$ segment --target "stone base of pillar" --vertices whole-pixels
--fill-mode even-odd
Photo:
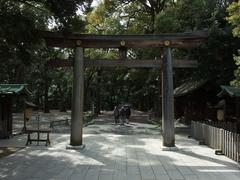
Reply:
[[[66,148],[68,150],[81,150],[85,148],[85,144],[78,146],[67,145]]]
[[[172,147],[162,146],[162,151],[178,151],[178,148],[175,146]]]

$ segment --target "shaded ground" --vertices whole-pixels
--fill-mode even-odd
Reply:
[[[7,156],[16,152],[24,148],[25,147],[0,147],[0,158]]]
[[[240,170],[236,163],[229,159],[223,156],[214,155],[214,151],[206,146],[199,146],[195,140],[189,139],[183,135],[176,135],[176,145],[179,151],[161,151],[162,139],[160,135],[160,130],[158,126],[150,124],[130,123],[130,125],[124,126],[114,125],[111,119],[100,117],[94,121],[94,123],[84,128],[84,143],[87,147],[82,150],[65,150],[70,138],[68,133],[53,133],[51,136],[52,143],[51,147],[40,146],[32,145],[6,157],[0,159],[0,179],[15,179],[19,180],[32,179],[38,180],[53,179],[60,180],[64,179],[69,180],[160,180],[204,180],[208,179],[215,180],[240,180]],[[4,147],[19,146],[24,146],[26,139],[26,135],[21,135],[8,140],[0,140],[0,146]]]
[[[60,112],[56,110],[51,110],[51,113],[46,113],[34,111],[32,116],[31,120],[27,122],[27,128],[37,128],[38,124],[37,116],[41,117],[40,118],[40,128],[49,128],[50,124],[51,121],[56,120],[66,119],[70,119],[71,116],[70,111],[64,112]],[[24,122],[23,119],[23,113],[13,113],[13,134],[18,134],[22,132]]]

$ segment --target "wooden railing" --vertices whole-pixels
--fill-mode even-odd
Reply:
[[[219,127],[220,126],[215,126],[211,125],[206,122],[200,122],[192,121],[191,124],[191,134],[194,139],[198,140],[200,144],[204,144],[214,149],[216,149],[215,153],[218,154],[220,153],[237,162],[240,162],[240,134],[236,133],[236,132],[224,129]]]

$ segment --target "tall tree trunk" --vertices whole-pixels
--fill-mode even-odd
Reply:
[[[48,95],[49,85],[46,79],[45,83],[44,96],[44,113],[49,113],[50,112],[49,109]]]
[[[23,83],[24,79],[24,66],[20,64],[18,65],[16,65],[15,72],[15,77],[14,82],[18,84],[19,84]]]
[[[151,12],[151,29],[150,33],[154,33],[155,29],[154,27],[155,25],[155,15],[156,17],[155,13],[154,8]]]
[[[101,70],[98,70],[97,74],[98,74],[97,84],[96,99],[96,108],[95,115],[96,115],[100,114],[101,108]]]
[[[58,93],[60,94],[58,94],[60,98],[59,107],[60,112],[66,112],[66,101],[64,91],[60,84],[58,86]]]
[[[49,109],[48,95],[49,87],[49,83],[48,72],[47,74],[48,70],[48,69],[46,65],[44,67],[44,82],[45,80],[44,85],[44,113],[48,113],[50,112]]]

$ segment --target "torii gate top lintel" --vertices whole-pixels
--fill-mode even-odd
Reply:
[[[204,31],[199,32],[183,33],[173,33],[159,34],[137,35],[105,35],[83,34],[75,34],[58,32],[38,31],[38,36],[45,39],[48,46],[52,47],[56,47],[73,48],[79,46],[85,48],[119,48],[123,47],[130,48],[154,48],[167,46],[181,48],[193,48],[200,45],[203,41],[207,39],[208,33]]]

